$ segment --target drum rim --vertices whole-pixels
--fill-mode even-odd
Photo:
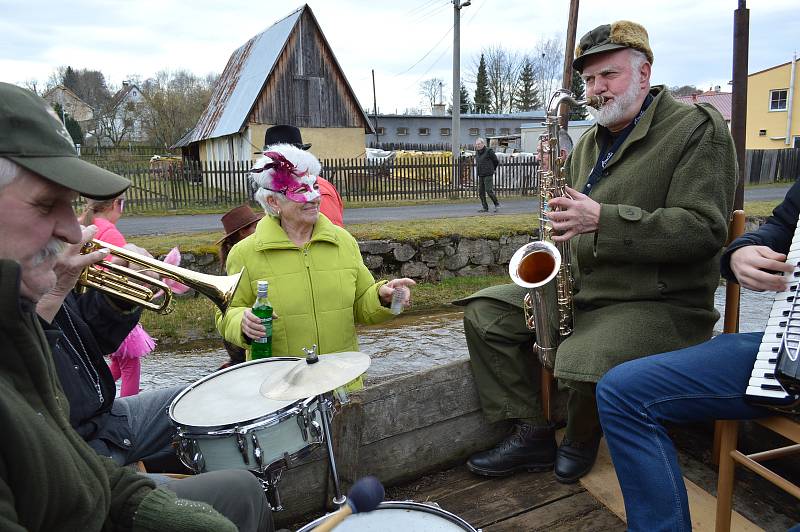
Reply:
[[[437,506],[433,506],[428,504],[412,501],[385,501],[378,504],[378,509],[405,509],[418,510],[436,515],[440,515],[449,521],[460,526],[467,532],[481,532],[462,518]],[[327,514],[303,526],[297,532],[309,532],[326,520],[332,514]]]
[[[212,373],[190,384],[175,397],[170,404],[168,414],[171,422],[179,432],[184,429],[186,435],[199,436],[207,435],[211,432],[224,435],[224,431],[234,431],[235,427],[259,425],[258,426],[269,426],[258,422],[263,421],[270,421],[273,417],[277,420],[272,424],[277,424],[295,414],[293,411],[303,402],[313,398],[308,398],[295,401],[284,407],[264,415],[253,418],[220,425],[191,425],[178,422],[175,418],[174,413],[175,407],[185,395],[207,381],[211,380],[229,371],[234,371],[246,366],[277,361],[298,361],[304,359],[297,357],[271,357],[244,362]]]

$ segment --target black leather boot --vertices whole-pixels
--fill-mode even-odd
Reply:
[[[485,476],[506,476],[518,471],[547,471],[552,469],[555,461],[556,449],[554,430],[552,425],[537,427],[524,423],[515,423],[511,434],[492,449],[477,453],[468,459],[466,466],[473,473]]]
[[[595,462],[598,450],[601,434],[597,434],[594,438],[585,442],[574,442],[569,440],[565,437],[558,448],[554,472],[557,480],[561,483],[566,484],[571,484],[576,482],[591,470]]]

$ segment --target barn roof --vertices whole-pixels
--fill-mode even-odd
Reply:
[[[225,68],[216,85],[209,104],[193,129],[177,142],[174,147],[187,146],[194,142],[238,133],[245,126],[254,104],[265,86],[294,29],[305,10],[311,11],[308,5],[303,5],[262,32],[254,36],[231,55]],[[345,78],[346,86],[352,98],[358,100]],[[336,67],[344,78],[338,62]],[[370,122],[364,114],[365,123]]]

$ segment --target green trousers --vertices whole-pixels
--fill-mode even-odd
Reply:
[[[507,420],[523,420],[536,426],[548,424],[543,414],[540,398],[540,377],[541,367],[531,348],[536,336],[526,326],[522,308],[505,302],[489,298],[476,298],[467,303],[464,313],[464,328],[472,367],[483,411],[489,423]],[[563,381],[559,383],[569,389],[566,437],[574,441],[585,441],[591,438],[599,429],[593,382]]]

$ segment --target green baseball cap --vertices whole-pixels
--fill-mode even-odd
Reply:
[[[48,180],[75,191],[84,196],[95,199],[108,199],[118,196],[130,186],[129,180],[80,159],[71,138],[64,125],[47,102],[30,91],[8,83],[0,83],[0,157],[4,157]]]
[[[584,35],[580,40],[575,52],[575,58],[573,62],[573,68],[582,73],[584,60],[588,56],[612,51],[624,48],[632,48],[645,54],[649,63],[653,63],[654,57],[649,45],[648,33],[644,27],[637,23],[630,21],[623,20],[599,26]]]

